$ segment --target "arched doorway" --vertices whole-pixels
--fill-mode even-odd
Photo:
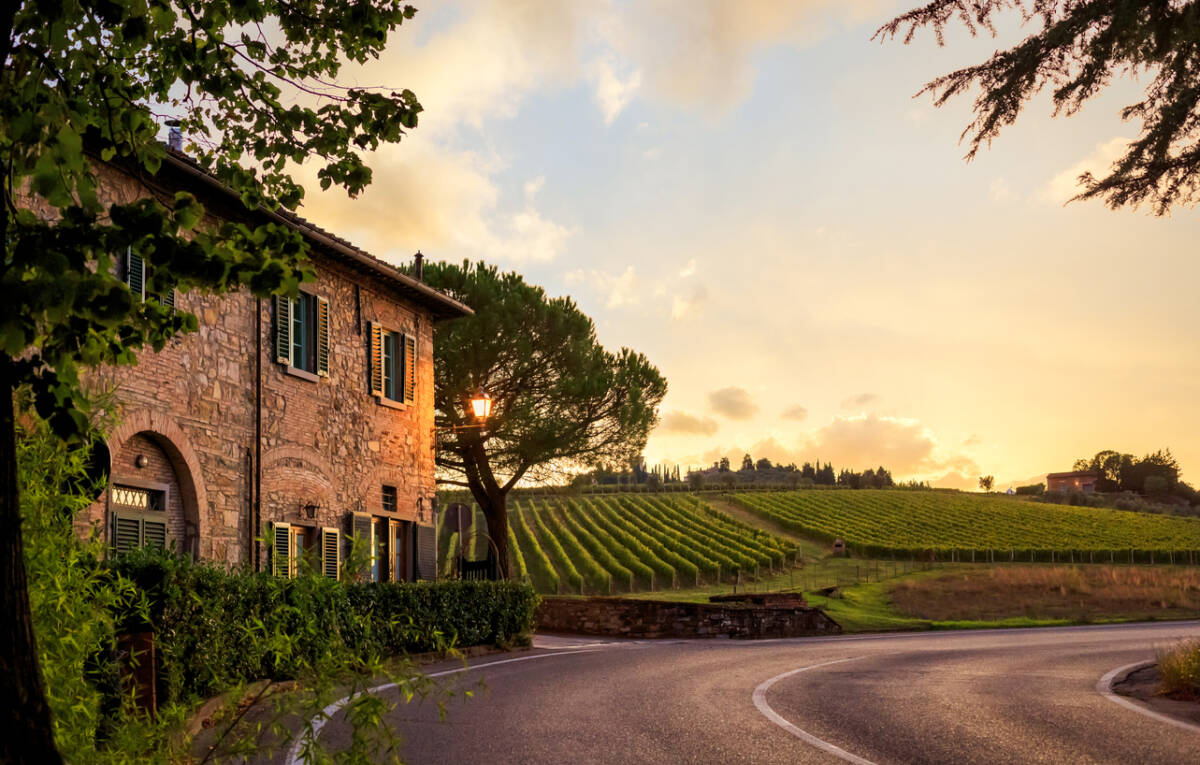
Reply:
[[[140,431],[124,439],[112,452],[112,463],[107,500],[107,534],[109,542],[119,554],[138,547],[153,546],[172,548],[193,557],[197,554],[199,531],[193,477],[178,447],[162,434],[151,431]]]

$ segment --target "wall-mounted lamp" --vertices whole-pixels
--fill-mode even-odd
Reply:
[[[489,417],[492,409],[492,401],[490,395],[480,386],[470,400],[470,404],[475,418],[481,423]]]
[[[302,510],[305,516],[310,520],[315,519],[316,513],[320,509],[320,505],[315,503],[308,503],[302,506]]]
[[[148,460],[144,454],[138,454],[135,458],[134,462],[135,466],[140,469],[146,467]]]

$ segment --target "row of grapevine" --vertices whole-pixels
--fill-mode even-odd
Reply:
[[[515,501],[508,517],[509,525],[520,549],[533,585],[540,592],[557,593],[560,589],[560,579],[552,564],[526,525],[524,516]]]
[[[704,582],[728,581],[735,576],[748,577],[765,570],[783,566],[796,551],[792,544],[729,518],[696,498],[643,496],[593,496],[511,501],[509,509],[509,566],[515,576],[528,578],[540,593],[610,594],[663,587],[697,586]],[[480,515],[476,515],[476,524],[467,534],[467,558],[480,559],[487,556],[486,528]],[[443,528],[439,540],[439,554],[454,556],[458,542],[454,529]]]
[[[987,497],[930,492],[874,491],[870,492],[791,492],[771,494],[737,494],[732,497],[743,507],[796,533],[824,540],[840,538],[857,551],[867,555],[918,554],[954,559],[1048,561],[1062,558],[1135,562],[1200,562],[1200,520],[1095,508],[1083,508]]]
[[[578,501],[570,500],[568,513],[622,565],[626,568],[647,588],[653,590],[655,586],[656,570],[661,580],[665,574],[666,583],[674,584],[674,570],[659,561],[653,560],[653,555],[648,549],[638,545],[633,538],[622,535],[620,531],[609,527],[593,516],[593,512],[589,504],[586,510]],[[656,568],[653,563],[662,564]]]

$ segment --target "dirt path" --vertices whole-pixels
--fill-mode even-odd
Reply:
[[[719,496],[707,495],[697,495],[702,501],[707,503],[714,508],[742,522],[757,528],[760,528],[774,535],[793,542],[807,544],[809,541],[791,531],[744,508],[736,503]]]

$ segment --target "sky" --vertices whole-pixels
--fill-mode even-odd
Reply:
[[[997,489],[1034,482],[1104,448],[1140,455],[1169,446],[1193,483],[1200,470],[1200,313],[1197,215],[1188,208],[1160,218],[1145,210],[1112,211],[1099,202],[1068,202],[1080,171],[1105,169],[1141,126],[1120,121],[1119,108],[1137,99],[1137,83],[1120,79],[1076,116],[1055,118],[1048,98],[1034,99],[1018,121],[968,164],[960,134],[969,121],[971,95],[939,108],[916,93],[930,78],[977,61],[1022,36],[1018,18],[1007,18],[996,39],[951,32],[942,48],[926,33],[911,43],[871,41],[875,28],[908,6],[884,0],[480,2],[421,3],[378,61],[342,72],[341,83],[411,88],[425,108],[416,131],[371,156],[374,184],[356,200],[310,183],[302,214],[390,262],[407,263],[418,249],[436,261],[484,260],[518,272],[553,295],[570,294],[594,321],[602,344],[641,351],[663,372],[670,386],[646,449],[647,460],[699,467],[747,453],[779,462],[829,461],[839,468],[888,467],[896,478],[973,489],[980,475],[995,475]]]

